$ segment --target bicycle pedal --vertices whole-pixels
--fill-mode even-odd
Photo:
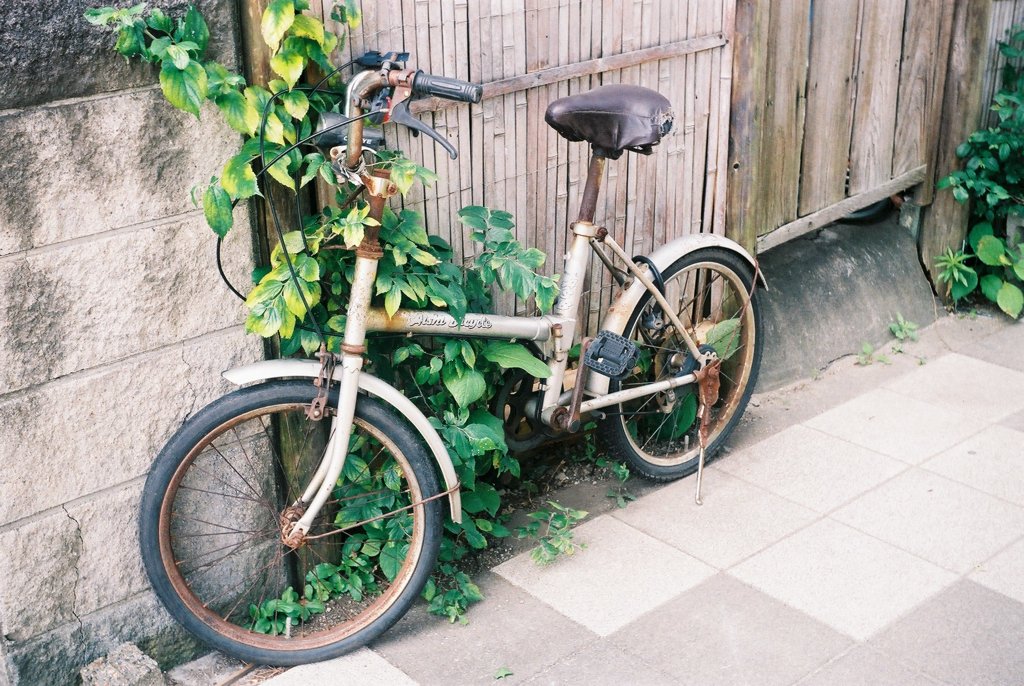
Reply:
[[[616,380],[622,380],[632,372],[639,355],[639,350],[635,344],[626,338],[606,330],[601,330],[587,348],[583,361],[586,366],[596,372]]]

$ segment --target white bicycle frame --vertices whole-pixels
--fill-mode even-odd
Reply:
[[[566,411],[571,393],[561,391],[577,326],[577,312],[582,297],[592,249],[608,262],[607,250],[625,266],[631,276],[603,318],[603,329],[622,333],[629,317],[646,292],[651,294],[682,337],[686,347],[702,369],[710,357],[700,351],[661,292],[652,282],[647,265],[637,265],[605,231],[592,223],[604,167],[604,157],[593,156],[578,220],[571,225],[572,239],[565,257],[559,296],[550,316],[520,317],[468,312],[460,321],[446,311],[397,311],[393,317],[371,304],[380,249],[373,231],[356,250],[355,274],[348,307],[339,365],[335,368],[333,379],[339,383],[339,400],[323,460],[298,502],[305,512],[292,528],[289,536],[303,536],[328,498],[344,466],[359,391],[374,395],[400,412],[417,430],[432,453],[446,483],[452,519],[461,522],[461,505],[457,475],[443,442],[422,412],[398,390],[362,370],[367,333],[379,332],[435,335],[439,334],[534,342],[546,359],[550,374],[544,383],[539,415],[542,421],[553,426],[556,413]],[[589,374],[578,409],[580,416],[639,397],[651,395],[696,382],[696,374],[687,374],[608,394],[608,377]],[[315,378],[321,373],[321,363],[310,360],[277,360],[257,363],[225,372],[224,377],[238,385],[271,379],[300,377]],[[659,272],[686,254],[705,247],[720,247],[738,254],[756,269],[756,262],[741,246],[721,236],[699,234],[675,239],[647,257]],[[364,174],[361,178],[370,193],[371,216],[379,220],[385,201],[395,191],[381,178]],[[350,169],[359,159],[349,150],[334,148],[332,159],[347,155]],[[353,124],[348,140],[362,141],[361,119]],[[360,95],[364,100],[379,84],[371,82]]]

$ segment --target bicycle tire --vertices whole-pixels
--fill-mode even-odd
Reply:
[[[679,258],[662,273],[669,302],[674,302],[680,319],[699,346],[714,344],[723,360],[721,373],[722,389],[719,401],[712,407],[706,461],[713,458],[736,426],[751,396],[760,366],[763,343],[759,302],[752,298],[754,275],[750,265],[736,253],[717,248],[703,248]],[[654,481],[672,481],[696,471],[699,454],[696,384],[675,389],[673,396],[658,394],[607,408],[607,421],[598,422],[598,435],[611,457],[625,461],[632,470]],[[629,317],[623,331],[614,332],[633,340],[647,355],[626,380],[610,382],[609,392],[691,371],[694,362],[666,316],[658,316],[654,297],[646,293]],[[647,331],[645,322],[654,320],[659,328]],[[722,311],[712,312],[716,300]],[[722,332],[734,328],[728,339]]]
[[[416,433],[390,408],[375,399],[360,395],[346,465],[329,505],[322,510],[309,534],[328,534],[294,550],[281,542],[281,514],[305,485],[326,440],[330,417],[316,424],[303,413],[318,391],[308,380],[270,381],[235,391],[206,406],[179,429],[156,458],[142,494],[140,518],[140,544],[144,565],[157,596],[177,622],[207,645],[246,662],[287,666],[329,659],[361,647],[384,632],[406,613],[434,569],[442,534],[442,498],[431,460]],[[337,408],[337,391],[330,392],[328,408]],[[292,440],[291,452],[281,449],[285,440]],[[381,518],[363,521],[379,510]],[[299,597],[293,599],[285,588],[290,587]]]

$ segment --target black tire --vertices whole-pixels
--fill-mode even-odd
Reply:
[[[294,550],[281,542],[281,516],[308,482],[321,454],[333,411],[320,423],[307,419],[304,412],[317,393],[309,380],[267,382],[236,391],[208,405],[183,425],[158,455],[143,491],[140,519],[140,541],[143,561],[154,590],[172,616],[203,643],[247,662],[287,666],[329,659],[365,645],[395,623],[407,611],[434,569],[441,539],[443,501],[431,460],[418,435],[389,407],[370,397],[359,396],[346,467],[333,495],[308,534],[327,534]],[[283,441],[291,440],[289,468],[281,458]],[[286,588],[298,586],[298,599],[281,599]],[[331,392],[328,407],[337,407],[337,392]],[[356,567],[356,551],[366,566]]]
[[[717,248],[704,248],[683,256],[661,273],[666,285],[665,295],[698,345],[712,345],[722,358],[720,400],[712,407],[706,460],[713,458],[740,419],[756,382],[762,354],[761,317],[758,300],[747,296],[753,292],[753,271],[745,259],[732,252]],[[671,481],[696,471],[699,451],[697,436],[698,420],[692,418],[697,406],[696,384],[675,389],[674,396],[658,394],[607,408],[607,419],[598,423],[598,435],[613,458],[625,461],[632,470],[655,481]],[[691,371],[694,362],[668,318],[658,311],[654,298],[646,293],[630,315],[624,331],[616,332],[635,342],[641,351],[641,357],[630,378],[610,382],[610,392]]]

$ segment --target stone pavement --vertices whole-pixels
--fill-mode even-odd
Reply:
[[[494,683],[499,672],[511,671],[501,682],[531,684],[1024,684],[1024,348],[1024,326],[993,318],[963,319],[947,317],[921,332],[921,341],[890,357],[892,363],[857,366],[847,357],[814,379],[771,394],[757,395],[727,454],[707,469],[703,507],[693,504],[693,477],[652,490],[626,508],[594,515],[575,530],[587,549],[547,567],[536,567],[524,552],[479,577],[486,600],[471,609],[466,625],[449,625],[417,608],[372,647],[330,662],[292,669],[265,682],[273,686],[314,683],[433,684]]]

